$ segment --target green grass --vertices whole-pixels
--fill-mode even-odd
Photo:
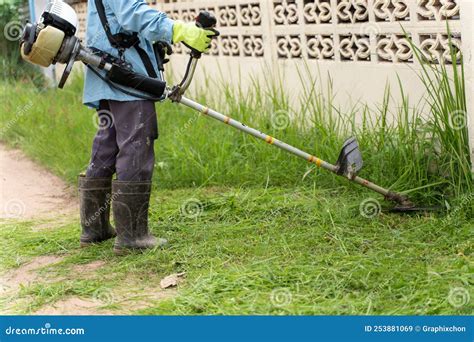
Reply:
[[[428,102],[418,108],[413,106],[400,85],[403,101],[397,106],[392,99],[393,90],[388,87],[382,105],[376,111],[355,107],[348,112],[342,112],[334,105],[331,84],[323,94],[317,92],[316,79],[302,79],[303,94],[301,100],[302,106],[298,111],[289,106],[289,98],[278,88],[278,78],[274,83],[263,85],[255,82],[251,91],[231,90],[230,85],[221,85],[222,99],[211,104],[241,121],[330,162],[335,162],[344,139],[354,134],[359,140],[365,163],[361,176],[396,191],[409,192],[414,199],[428,203],[440,203],[473,192],[473,186],[467,139],[467,128],[455,129],[449,125],[450,113],[465,113],[465,100],[461,96],[462,84],[456,84],[456,94],[445,93],[442,101],[450,106],[442,109],[439,104]],[[156,147],[157,158],[155,180],[158,187],[165,189],[198,186],[239,186],[243,184],[250,186],[339,186],[347,182],[283,152],[211,119],[204,117],[182,106],[167,102],[157,105],[160,134]],[[96,130],[96,112],[81,105],[82,81],[79,77],[62,92],[55,89],[40,90],[23,82],[3,82],[0,86],[3,107],[0,123],[0,139],[21,148],[32,158],[45,165],[70,182],[74,182],[77,174],[85,169],[88,162],[92,139]],[[427,121],[420,116],[427,106],[433,107],[434,119]],[[443,79],[439,87],[447,86],[448,79]],[[206,102],[204,96],[198,96],[201,102]],[[279,127],[278,120],[284,121]],[[397,118],[397,124],[391,122]]]
[[[65,257],[59,264],[44,269],[39,282],[23,288],[17,297],[3,299],[4,308],[19,300],[14,310],[19,313],[30,313],[66,297],[97,298],[99,292],[106,300],[103,306],[110,310],[128,310],[121,300],[123,293],[145,284],[147,289],[138,294],[147,295],[158,289],[160,278],[175,272],[186,272],[186,277],[176,296],[162,301],[150,302],[148,308],[131,312],[143,314],[468,314],[472,312],[472,303],[456,308],[448,302],[450,289],[459,287],[470,290],[472,286],[472,225],[460,210],[450,220],[450,224],[441,225],[442,218],[431,215],[416,217],[383,214],[373,219],[366,219],[359,214],[359,204],[365,197],[342,188],[330,189],[287,188],[224,188],[168,190],[156,192],[153,197],[151,227],[154,234],[171,240],[168,248],[143,254],[117,257],[112,254],[111,242],[85,249],[78,248],[79,225],[74,220],[59,228],[38,230],[34,228],[37,222],[5,224],[0,231],[0,247],[2,251],[2,269],[15,267],[35,256],[49,254]],[[180,208],[192,197],[203,204],[202,214],[196,218],[184,218]],[[107,264],[90,275],[72,273],[73,266],[103,259]]]
[[[222,97],[212,102],[213,106],[248,124],[331,162],[335,161],[344,138],[355,134],[359,140],[366,164],[361,176],[397,191],[408,192],[417,202],[449,204],[449,213],[403,216],[383,213],[370,219],[361,215],[360,205],[367,199],[377,196],[285,153],[180,106],[169,103],[156,105],[161,135],[156,145],[156,162],[150,222],[153,233],[171,240],[169,248],[119,258],[113,255],[110,242],[87,249],[78,249],[79,224],[72,216],[63,224],[51,223],[51,229],[37,230],[38,222],[5,222],[0,229],[1,267],[4,271],[16,268],[36,256],[59,255],[65,257],[60,263],[42,269],[39,283],[24,287],[14,296],[1,298],[1,304],[17,313],[30,313],[70,296],[86,298],[107,297],[105,308],[117,312],[151,314],[470,314],[473,308],[471,302],[458,307],[449,302],[449,292],[458,287],[469,293],[472,287],[472,222],[474,215],[473,186],[465,128],[458,129],[451,124],[453,113],[467,113],[462,70],[452,78],[447,70],[425,70],[420,76],[429,91],[440,96],[429,98],[416,108],[402,89],[387,89],[382,105],[374,111],[365,106],[342,112],[334,105],[331,83],[322,94],[316,79],[306,79],[301,71],[303,92],[299,109],[295,110],[279,86],[279,77],[265,85],[255,82],[250,92],[221,83]],[[79,77],[62,91],[51,89],[42,90],[25,81],[5,81],[0,84],[2,107],[0,122],[1,140],[24,151],[32,158],[72,184],[86,167],[94,134],[96,113],[81,105],[82,81]],[[150,302],[146,309],[139,309],[123,301],[128,290],[137,289],[137,296],[153,293],[163,275],[186,271],[186,279],[173,298]],[[91,274],[76,273],[73,266],[103,259],[106,265]],[[180,209],[190,200],[197,200],[204,212],[196,218],[187,218]],[[394,91],[402,91],[402,103],[394,104],[392,97]],[[426,121],[420,116],[429,107],[434,116]],[[200,101],[205,103],[205,96],[197,94]],[[398,124],[390,124],[392,118],[398,118]],[[275,124],[279,119],[289,124]]]
[[[28,65],[22,61],[20,51],[18,45],[22,32],[22,26],[26,19],[22,14],[29,3],[24,0],[10,0],[8,1],[0,1],[0,29],[3,34],[0,44],[0,73],[2,80],[15,80],[22,79],[27,80],[36,86],[40,87],[45,83],[40,70],[32,65]]]

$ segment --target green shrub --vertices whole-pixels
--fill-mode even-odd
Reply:
[[[42,75],[38,68],[26,63],[22,63],[19,47],[19,43],[25,19],[20,13],[26,13],[27,1],[23,0],[13,0],[11,1],[4,1],[0,2],[0,28],[3,36],[0,42],[0,66],[2,79],[13,79],[17,80],[30,81],[37,87],[41,87],[44,82]]]

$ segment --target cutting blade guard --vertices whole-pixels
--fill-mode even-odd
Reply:
[[[343,175],[350,179],[355,178],[360,170],[362,169],[363,165],[362,155],[361,154],[358,143],[355,137],[351,137],[344,142],[343,146],[336,164],[337,171],[335,172],[339,175]]]

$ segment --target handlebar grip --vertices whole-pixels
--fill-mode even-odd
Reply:
[[[164,93],[166,86],[166,82],[155,78],[152,78],[146,75],[135,73],[130,70],[126,69],[114,64],[110,70],[107,74],[107,76],[111,81],[123,86],[129,87],[146,93],[152,95],[156,97],[161,97]]]
[[[201,11],[197,17],[195,19],[196,26],[200,27],[198,28],[209,30],[214,32],[214,36],[211,38],[214,38],[220,35],[220,34],[215,28],[217,21],[216,17],[211,13],[207,11]],[[198,59],[201,57],[202,53],[189,46],[185,44],[187,46],[191,49],[191,53],[192,57]]]
[[[206,29],[214,28],[217,24],[217,20],[215,16],[211,13],[206,11],[201,11],[197,17],[196,18],[196,25],[201,28]]]

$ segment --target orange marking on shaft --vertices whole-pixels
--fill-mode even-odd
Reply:
[[[318,158],[317,158],[314,156],[309,156],[311,157],[307,160],[311,163],[315,163],[318,167],[321,167],[322,163],[322,160]]]
[[[270,136],[267,136],[266,138],[266,142],[270,144],[273,144],[274,142],[274,138]]]
[[[226,116],[224,120],[224,123],[229,124],[229,123],[231,119],[231,118]]]

